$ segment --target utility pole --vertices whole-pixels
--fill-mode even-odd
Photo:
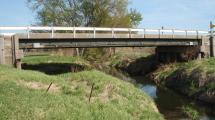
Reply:
[[[215,26],[212,22],[211,20],[210,25],[210,51],[211,55],[209,56],[214,57],[215,57],[215,45],[214,36],[213,31],[214,33],[213,28],[215,28]]]

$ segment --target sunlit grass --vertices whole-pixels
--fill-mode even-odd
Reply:
[[[187,81],[183,86],[188,86],[189,92],[190,95],[194,95],[199,92],[202,91],[202,92],[211,91],[215,91],[215,84],[209,79],[214,79],[215,77],[215,58],[208,58],[210,59],[194,60],[184,63],[176,63],[168,65],[163,66],[153,73],[154,79],[160,83],[165,83],[168,78],[171,78],[178,79],[178,77],[181,77],[182,80]],[[204,86],[200,86],[199,84],[200,84],[198,80],[201,76],[203,81],[204,79],[205,83]]]
[[[90,63],[89,62],[85,60],[80,57],[75,56],[77,57],[68,56],[70,57],[66,56],[68,57],[64,56],[52,56],[44,55],[42,56],[27,56],[22,59],[22,62],[27,64],[31,64],[35,65],[33,64],[49,63],[75,63],[81,65],[86,65],[90,66]]]
[[[30,120],[35,119],[48,120],[57,119],[92,120],[99,119],[105,120],[132,119],[147,119],[154,120],[163,119],[161,115],[157,112],[155,105],[151,98],[136,88],[131,84],[122,81],[114,77],[105,74],[96,70],[85,71],[77,73],[68,73],[55,76],[51,76],[38,72],[33,71],[19,70],[5,66],[0,66],[0,119],[4,120],[5,119]],[[42,89],[34,89],[28,86],[22,85],[17,83],[18,81],[33,82],[37,82],[48,86],[51,82],[60,88],[59,92],[53,93],[46,92],[46,88]],[[89,95],[91,88],[92,84],[95,84],[92,95],[91,102],[88,101]]]

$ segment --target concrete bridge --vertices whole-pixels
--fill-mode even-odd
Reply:
[[[0,27],[0,64],[16,65],[20,60],[23,56],[23,49],[33,49],[56,48],[81,48],[104,47],[157,47],[157,55],[160,55],[164,53],[180,53],[192,51],[192,54],[194,54],[200,58],[203,57],[207,57],[214,56],[215,51],[215,47],[213,37],[210,36],[209,32],[205,31],[191,30],[181,30],[173,29],[169,30],[159,29],[142,29],[120,28],[107,28],[85,27]]]

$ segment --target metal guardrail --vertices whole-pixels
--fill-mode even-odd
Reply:
[[[85,33],[90,32],[92,33],[94,38],[96,38],[97,31],[98,32],[111,32],[113,38],[115,38],[115,34],[117,34],[117,32],[127,32],[131,37],[131,34],[135,32],[139,34],[139,32],[141,32],[145,35],[151,33],[149,34],[163,35],[172,35],[173,37],[176,35],[182,35],[186,36],[193,35],[197,36],[197,38],[200,36],[206,36],[210,34],[208,31],[189,30],[168,29],[144,29],[146,28],[141,29],[125,28],[108,28],[90,27],[41,27],[30,26],[26,27],[0,27],[0,32],[3,31],[25,31],[25,33],[27,33],[29,39],[30,37],[30,33],[33,31],[50,31],[51,37],[53,38],[56,31],[71,31],[73,34],[74,39],[76,37],[76,33],[79,32],[84,31]],[[8,35],[12,35],[10,34],[5,34]],[[14,32],[14,34],[16,33],[18,32]]]

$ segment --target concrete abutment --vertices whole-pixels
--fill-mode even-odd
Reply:
[[[179,62],[183,62],[191,60],[204,58],[215,57],[215,38],[213,37],[202,37],[201,41],[199,41],[199,45],[197,46],[160,46],[156,48],[156,52],[157,60],[161,62],[162,63]]]

